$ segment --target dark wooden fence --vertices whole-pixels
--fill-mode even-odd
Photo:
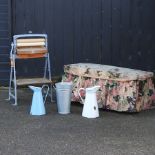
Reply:
[[[12,34],[29,33],[29,32],[36,33],[47,33],[49,38],[49,45],[52,67],[52,71],[53,75],[59,75],[63,73],[63,65],[65,64],[82,62],[99,63],[146,70],[151,71],[155,71],[155,22],[154,18],[155,12],[155,0],[30,0],[12,0],[12,15],[13,19],[12,26]],[[27,64],[20,62],[23,67],[19,68],[23,76],[27,73],[29,67],[33,70],[30,74],[40,72],[41,65],[39,65],[37,69],[34,67],[33,62]]]
[[[11,27],[10,10],[11,12],[10,0],[0,0],[0,85],[3,85],[4,83],[8,83],[10,69],[9,66],[9,53],[10,45],[11,31]]]

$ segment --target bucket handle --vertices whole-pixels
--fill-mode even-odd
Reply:
[[[41,91],[42,89],[42,93],[43,93],[43,89],[47,88],[46,89],[46,94],[45,94],[43,103],[45,104],[46,99],[49,91],[49,86],[47,85],[43,85]]]
[[[81,96],[80,91],[82,90],[86,91],[85,90],[84,88],[80,88],[78,91],[78,94],[80,98],[84,105],[84,100]]]

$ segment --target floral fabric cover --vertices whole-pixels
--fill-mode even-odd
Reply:
[[[72,64],[66,65],[64,67],[64,73],[65,73],[62,80],[65,81],[72,81],[73,83],[73,88],[72,101],[82,102],[81,101],[78,92],[79,88],[85,88],[97,85],[101,86],[100,90],[97,93],[97,99],[99,107],[100,107],[111,110],[129,112],[138,112],[142,110],[153,108],[155,104],[154,99],[155,90],[152,78],[153,78],[153,73],[144,71],[125,68],[112,66],[96,64],[86,63],[80,63],[76,64]],[[85,91],[80,91],[81,95],[84,99],[85,97]]]

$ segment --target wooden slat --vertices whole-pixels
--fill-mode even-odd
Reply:
[[[47,53],[47,49],[44,47],[31,47],[27,48],[17,48],[17,54],[36,54],[43,53]]]
[[[40,58],[45,57],[45,53],[40,53],[38,54],[19,54],[15,55],[17,56],[17,58],[21,59],[25,59],[36,58]]]
[[[30,39],[17,39],[17,43],[26,43],[39,42],[45,42],[45,39],[43,38],[34,38]]]
[[[17,85],[21,86],[24,85],[35,84],[39,84],[52,83],[52,81],[48,79],[44,78],[32,78],[30,79],[20,79],[16,80],[17,84]]]
[[[17,47],[22,47],[35,46],[45,46],[45,42],[30,42],[32,43],[28,42],[30,43],[17,43]]]

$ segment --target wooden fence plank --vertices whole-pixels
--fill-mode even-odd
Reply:
[[[102,63],[105,64],[111,64],[111,57],[112,51],[111,53],[112,49],[112,16],[111,11],[112,7],[111,9],[112,1],[110,0],[102,0],[101,7],[102,5],[101,10],[101,15],[102,13],[101,17],[102,25],[101,29],[102,33],[101,32],[102,44],[102,55],[103,53],[102,59]]]

